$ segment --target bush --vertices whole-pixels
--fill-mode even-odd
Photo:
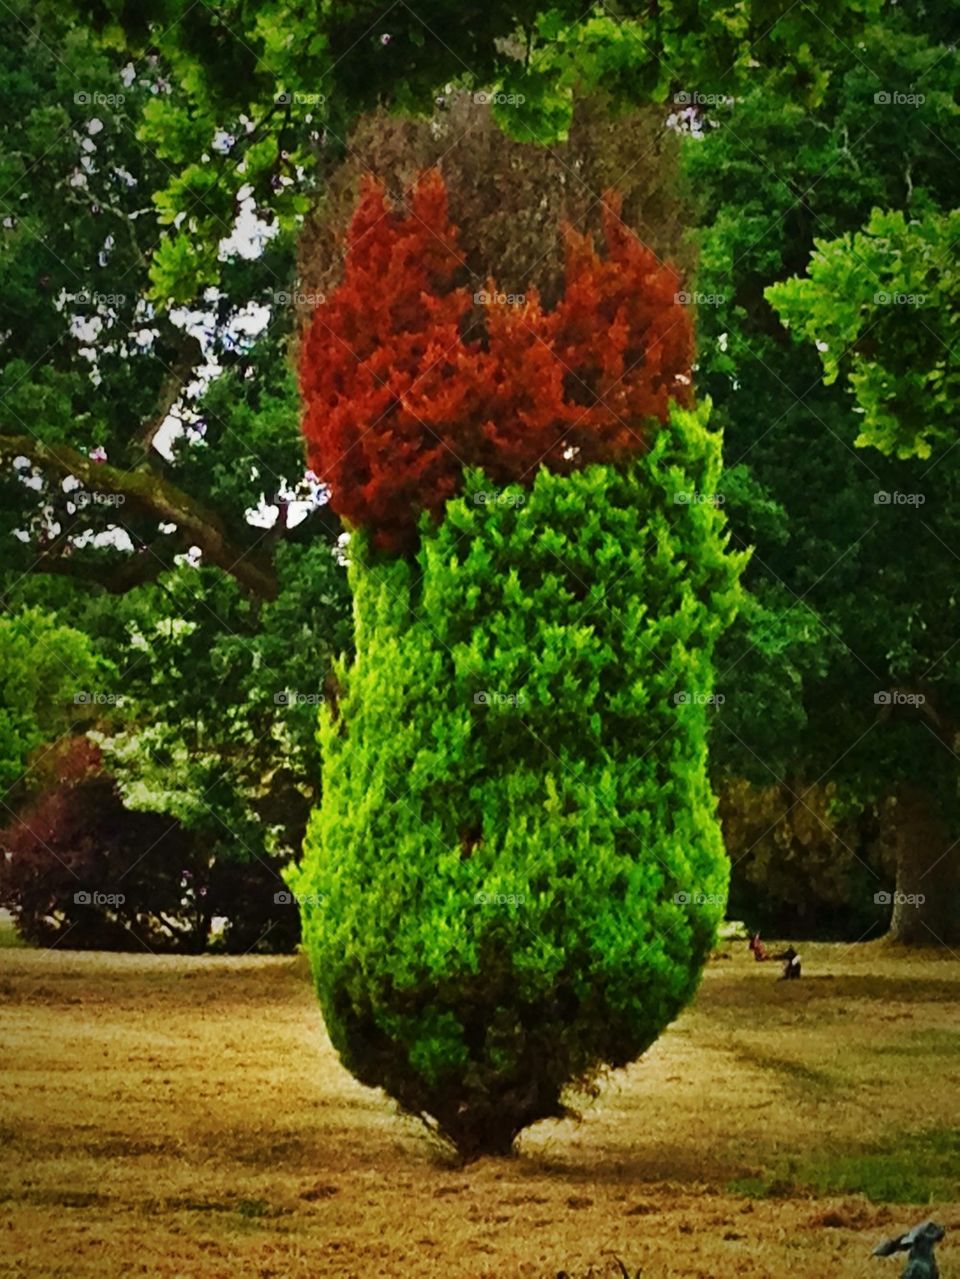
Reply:
[[[19,934],[31,944],[47,946],[62,942],[68,949],[202,949],[206,938],[202,898],[194,900],[189,911],[184,909],[183,877],[190,874],[190,845],[178,825],[155,814],[132,812],[125,808],[112,780],[92,770],[86,776],[62,782],[36,798],[0,833],[0,901],[12,912]]]
[[[623,466],[593,465],[564,476],[539,468],[529,490],[512,485],[494,492],[482,472],[467,471],[463,496],[447,502],[440,525],[424,520],[416,560],[384,560],[358,535],[350,544],[357,658],[339,671],[340,703],[321,712],[324,799],[307,835],[303,865],[291,881],[302,898],[304,937],[331,1038],[348,1069],[369,1086],[379,1086],[469,1157],[509,1150],[519,1132],[539,1119],[567,1114],[567,1086],[588,1086],[605,1066],[622,1067],[644,1052],[692,995],[723,911],[728,870],[706,771],[707,699],[712,689],[712,646],[734,611],[741,558],[726,554],[722,515],[714,503],[686,499],[716,492],[719,440],[706,429],[706,411],[677,411],[649,449]]]
[[[212,855],[201,840],[168,815],[126,808],[114,780],[102,771],[98,750],[81,737],[47,758],[42,766],[47,785],[0,833],[0,903],[12,912],[20,936],[30,944],[77,949],[177,951],[202,952],[209,943],[214,918],[223,920],[216,946],[231,952],[293,950],[299,938],[299,917],[289,904],[274,900],[281,883],[278,863]]]

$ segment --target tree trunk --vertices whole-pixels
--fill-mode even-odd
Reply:
[[[935,797],[928,791],[915,787],[905,787],[898,797],[896,823],[896,843],[897,861],[896,888],[889,934],[891,940],[912,945],[953,945],[960,942],[960,843],[951,834],[939,810]]]

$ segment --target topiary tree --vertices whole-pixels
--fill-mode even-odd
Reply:
[[[683,348],[686,312],[671,309],[676,276],[645,259],[643,278],[629,274],[642,255],[610,211],[607,258],[571,237],[565,293],[552,312],[519,311],[547,334],[575,334],[578,342],[525,344],[516,319],[515,359],[499,364],[494,399],[487,380],[499,319],[438,385],[463,417],[418,416],[404,400],[405,432],[375,423],[368,449],[391,488],[389,502],[354,508],[363,522],[349,543],[356,657],[338,669],[339,695],[322,713],[323,801],[308,830],[303,862],[291,881],[301,901],[305,941],[331,1038],[346,1065],[364,1084],[379,1086],[469,1158],[508,1152],[521,1130],[540,1119],[567,1115],[569,1086],[589,1087],[603,1068],[624,1066],[645,1051],[691,997],[723,911],[728,870],[705,766],[713,645],[735,611],[742,558],[728,554],[715,492],[720,470],[719,439],[707,429],[707,412],[640,397],[664,376],[680,395],[690,378],[662,355]],[[341,463],[327,430],[339,412],[348,418],[356,380],[307,381],[306,429],[315,464]],[[349,333],[352,299],[334,294],[304,348],[305,365]],[[419,448],[440,458],[457,441],[442,504],[430,488],[436,470],[409,467]],[[434,281],[410,296],[430,315],[451,304],[453,280]],[[360,206],[365,232],[404,242],[408,227]],[[346,469],[334,469],[331,502],[356,501]],[[542,431],[544,466],[526,456],[524,436]],[[405,554],[384,556],[383,514]],[[405,305],[392,321],[405,342],[415,310]],[[532,424],[517,401],[521,387],[541,412]],[[627,349],[633,353],[627,387],[613,371]],[[389,298],[383,274],[370,270],[368,287]],[[367,349],[379,360],[392,337],[384,331]],[[576,384],[581,421],[565,416]],[[571,364],[583,374],[565,383],[557,369]],[[358,288],[348,255],[343,290]],[[469,465],[485,449],[488,468]],[[381,249],[393,270],[401,257]]]

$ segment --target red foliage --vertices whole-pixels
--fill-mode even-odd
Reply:
[[[606,254],[601,258],[590,240],[568,228],[565,292],[553,311],[544,311],[534,290],[515,305],[494,301],[475,306],[471,291],[456,284],[465,275],[440,173],[429,169],[411,190],[408,212],[388,209],[382,186],[368,180],[348,233],[344,278],[331,297],[317,309],[303,345],[301,372],[309,466],[329,487],[333,509],[353,525],[370,529],[379,548],[402,552],[413,546],[421,510],[440,517],[445,501],[459,491],[464,467],[479,466],[498,483],[531,482],[538,464],[559,471],[624,458],[645,447],[652,426],[667,419],[669,400],[689,401],[693,338],[690,310],[676,301],[680,279],[621,224],[617,196],[605,196],[604,223]],[[492,280],[484,290],[492,299],[499,296]]]

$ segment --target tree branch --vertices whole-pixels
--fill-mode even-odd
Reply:
[[[0,435],[0,460],[10,461],[22,455],[44,470],[64,476],[75,476],[89,491],[121,495],[132,504],[163,521],[175,523],[186,538],[199,547],[206,561],[224,570],[255,595],[269,599],[274,598],[278,589],[273,564],[261,561],[246,550],[229,542],[219,518],[177,487],[155,473],[144,469],[125,471],[105,463],[96,462],[68,445],[47,443],[28,435]]]
[[[145,453],[152,447],[154,439],[167,417],[181,397],[186,386],[194,376],[203,359],[203,352],[199,340],[191,334],[181,331],[176,338],[176,354],[159,391],[157,408],[135,433],[134,441]]]

